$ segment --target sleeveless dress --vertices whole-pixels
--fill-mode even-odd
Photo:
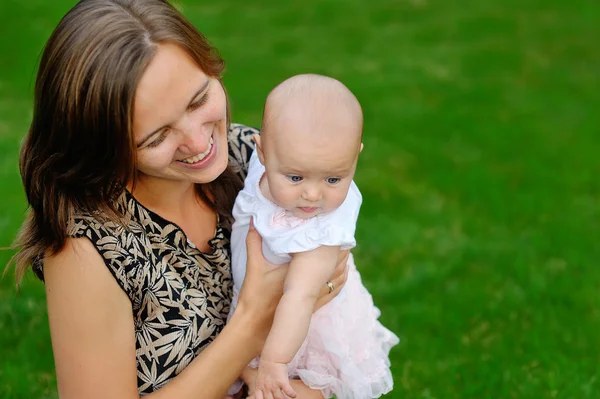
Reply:
[[[94,215],[86,214],[78,215],[69,221],[68,232],[69,237],[87,237],[98,251],[116,282],[130,299],[135,328],[138,389],[140,395],[146,395],[159,389],[180,373],[222,330],[226,322],[232,295],[232,282],[230,260],[230,221],[220,216],[214,236],[209,242],[211,252],[201,252],[189,241],[180,227],[152,212],[137,201],[129,192],[125,191],[118,200],[117,206],[121,213],[129,217],[127,229],[110,222],[102,222]],[[252,137],[259,130],[232,123],[228,134],[230,167],[243,179],[246,175],[248,162],[254,148]],[[43,280],[43,260],[39,259],[33,266],[35,274]]]
[[[393,387],[393,379],[390,369],[389,350],[400,341],[397,336],[378,321],[380,313],[362,282],[351,255],[348,261],[348,278],[343,290],[329,303],[313,314],[306,339],[288,366],[289,378],[299,378],[310,388],[320,390],[325,398],[334,396],[338,399],[367,399],[376,398],[391,391]],[[292,260],[291,254],[310,251],[324,245],[338,246],[343,250],[356,247],[355,230],[362,199],[359,189],[353,181],[344,202],[334,211],[307,219],[297,218],[265,197],[258,186],[266,168],[259,162],[257,155],[252,154],[244,187],[237,197],[233,210],[234,221],[231,238],[234,293],[230,316],[234,312],[240,290],[245,276],[246,256],[245,242],[251,219],[262,238],[262,253],[271,264],[285,264]],[[239,380],[228,392],[235,393],[241,385]],[[249,366],[258,368],[258,359],[254,359]]]

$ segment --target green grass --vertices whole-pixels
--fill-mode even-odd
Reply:
[[[382,310],[382,321],[400,335],[403,342],[391,352],[396,388],[389,398],[432,399],[600,398],[600,167],[597,155],[600,144],[600,54],[600,4],[595,0],[463,0],[324,0],[247,2],[231,0],[199,1],[180,2],[184,13],[218,46],[229,65],[225,80],[231,98],[234,121],[259,126],[263,98],[272,87],[291,74],[306,72],[324,73],[343,80],[358,96],[365,110],[365,144],[356,178],[365,198],[358,228],[357,260],[365,282]],[[18,174],[17,151],[31,116],[31,96],[35,65],[46,38],[73,1],[5,0],[0,3],[0,181],[2,196],[0,212],[0,245],[9,245],[23,217],[25,204]],[[0,398],[57,398],[42,284],[29,277],[18,294],[10,277],[0,280]],[[2,251],[0,261],[5,264],[10,254]]]

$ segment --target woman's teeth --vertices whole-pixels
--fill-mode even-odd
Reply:
[[[210,152],[212,148],[213,142],[213,140],[212,135],[209,140],[209,145],[205,152],[204,152],[193,157],[187,158],[180,161],[183,162],[191,164],[198,162],[204,159]]]

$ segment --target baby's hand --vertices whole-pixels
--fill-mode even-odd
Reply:
[[[285,398],[284,394],[291,398],[296,398],[296,393],[289,383],[287,363],[279,363],[261,358],[260,360],[254,393],[255,399],[283,399]]]

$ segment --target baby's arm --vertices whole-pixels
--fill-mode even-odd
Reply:
[[[322,246],[311,251],[293,254],[284,285],[284,293],[276,311],[273,325],[261,354],[256,389],[264,392],[271,391],[278,392],[280,388],[289,396],[293,397],[294,392],[289,383],[287,372],[287,364],[291,361],[303,342],[307,334],[315,304],[321,289],[333,273],[337,265],[340,246]]]

